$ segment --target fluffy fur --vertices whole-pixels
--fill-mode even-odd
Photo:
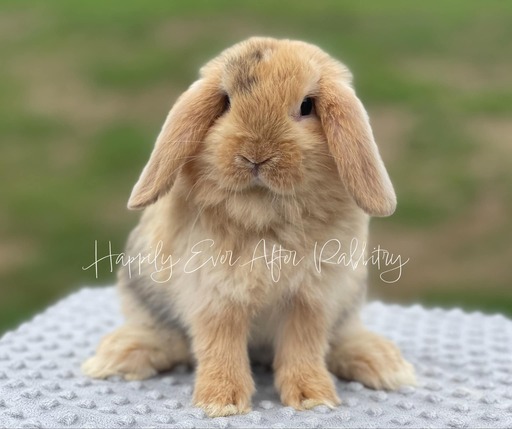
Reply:
[[[119,373],[129,379],[148,377],[182,362],[196,363],[194,402],[213,417],[248,412],[254,385],[251,377],[249,355],[272,362],[277,386],[283,403],[302,410],[321,404],[333,407],[340,403],[329,370],[340,377],[358,380],[370,387],[390,389],[414,382],[414,371],[391,342],[365,330],[359,319],[359,310],[364,301],[367,272],[363,263],[354,268],[335,261],[333,255],[348,252],[354,238],[362,249],[367,240],[369,215],[384,216],[393,213],[396,203],[394,191],[377,149],[366,113],[351,86],[351,75],[347,68],[313,45],[297,41],[252,38],[226,50],[202,68],[200,78],[176,101],[157,139],[153,153],[130,197],[129,208],[145,208],[140,222],[129,237],[126,254],[134,256],[160,248],[161,254],[172,258],[172,275],[167,265],[143,264],[141,270],[121,268],[118,283],[127,324],[103,339],[96,354],[82,366],[85,373],[96,378]],[[306,96],[314,98],[313,114],[301,117],[300,106]],[[281,253],[281,260],[272,251],[280,248],[290,252]],[[319,252],[323,251],[324,264],[319,264]]]

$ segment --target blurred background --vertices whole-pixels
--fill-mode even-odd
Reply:
[[[108,263],[100,264],[98,280],[93,269],[81,270],[93,262],[95,239],[101,254],[106,254],[110,240],[114,252],[122,251],[129,230],[135,225],[140,214],[126,210],[127,198],[147,159],[162,122],[175,99],[196,77],[199,66],[225,48],[253,34],[302,39],[317,44],[352,68],[358,93],[369,112],[376,137],[397,192],[399,204],[395,216],[372,221],[372,242],[409,260],[398,283],[382,283],[376,270],[372,269],[372,296],[388,301],[410,302],[512,314],[512,2],[500,1],[456,0],[448,2],[417,2],[390,0],[384,2],[338,1],[126,1],[0,1],[0,332],[13,327],[59,298],[84,285],[107,285],[115,282]]]

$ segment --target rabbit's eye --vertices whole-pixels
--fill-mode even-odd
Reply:
[[[223,113],[229,110],[231,105],[229,96],[227,94],[224,96],[224,100]]]
[[[301,116],[306,116],[310,115],[313,111],[314,104],[313,99],[312,97],[306,97],[302,102],[301,106],[300,107],[300,112]]]

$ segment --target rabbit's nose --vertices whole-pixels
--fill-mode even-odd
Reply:
[[[268,162],[271,158],[272,157],[268,157],[262,160],[258,160],[249,158],[243,155],[240,155],[239,158],[240,159],[246,164],[250,167],[252,168],[252,173],[256,176],[258,175],[259,169],[260,166]]]

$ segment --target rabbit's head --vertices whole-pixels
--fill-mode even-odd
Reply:
[[[158,137],[151,157],[133,191],[129,201],[129,208],[142,208],[154,202],[171,188],[180,172],[187,173],[207,182],[226,197],[231,193],[271,192],[277,195],[293,194],[310,186],[344,187],[361,209],[373,216],[388,216],[394,211],[396,204],[395,193],[374,141],[367,114],[351,85],[351,73],[346,67],[315,46],[303,42],[265,38],[251,38],[226,50],[203,67],[199,78],[177,101],[171,110]],[[338,172],[328,176],[324,171]]]

